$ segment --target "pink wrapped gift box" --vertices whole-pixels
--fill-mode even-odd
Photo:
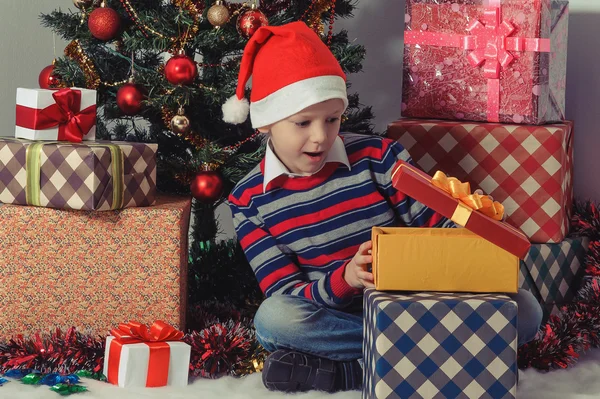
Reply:
[[[436,118],[528,124],[538,124],[564,120],[568,13],[568,1],[558,0],[407,0],[403,83],[402,115],[406,117]]]

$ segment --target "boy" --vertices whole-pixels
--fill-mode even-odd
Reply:
[[[362,289],[373,286],[373,276],[367,268],[372,261],[370,235],[372,226],[454,227],[452,222],[398,191],[391,184],[391,171],[397,160],[411,161],[408,152],[398,143],[378,137],[339,133],[340,119],[348,104],[344,72],[333,55],[316,34],[301,21],[277,27],[262,27],[252,37],[244,50],[236,95],[223,106],[224,121],[241,124],[246,118],[249,103],[244,98],[245,85],[252,74],[250,115],[253,127],[268,135],[266,154],[262,162],[237,184],[229,198],[236,233],[267,299],[261,305],[254,319],[258,340],[271,354],[264,365],[263,382],[268,389],[291,392],[315,389],[331,392],[361,388],[362,368],[358,361],[362,355]],[[539,328],[542,310],[530,293],[521,290],[515,297],[519,307],[519,344],[531,340]]]

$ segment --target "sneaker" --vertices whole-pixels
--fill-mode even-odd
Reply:
[[[353,376],[349,378],[345,376],[346,370],[355,370],[349,365],[353,362],[340,362],[290,350],[276,350],[266,359],[262,373],[262,379],[265,386],[270,390],[288,392],[302,392],[313,390],[332,392],[359,388],[362,378]],[[356,367],[360,369],[357,362]]]

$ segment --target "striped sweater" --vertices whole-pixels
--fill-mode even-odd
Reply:
[[[311,176],[293,178],[282,176],[268,185],[267,189],[263,194],[263,180],[264,160],[236,185],[228,198],[238,239],[265,295],[299,295],[334,308],[346,308],[362,291],[350,287],[343,278],[346,264],[354,257],[360,245],[370,239],[372,226],[446,227],[454,224],[431,209],[398,191],[391,185],[391,172],[398,159],[413,163],[407,151],[398,143],[385,138],[347,133],[341,134],[351,166],[350,171],[344,164],[328,163],[318,172]]]

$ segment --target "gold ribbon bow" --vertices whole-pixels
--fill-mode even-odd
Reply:
[[[504,206],[497,201],[494,201],[490,196],[476,193],[471,193],[470,184],[467,182],[464,183],[453,177],[448,177],[442,171],[437,171],[432,178],[432,184],[448,193],[453,197],[459,200],[461,204],[467,205],[466,207],[458,206],[451,220],[463,226],[465,226],[472,211],[475,210],[497,221],[501,221],[504,214]]]

